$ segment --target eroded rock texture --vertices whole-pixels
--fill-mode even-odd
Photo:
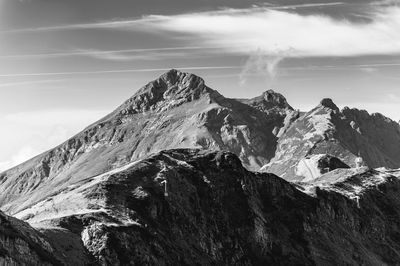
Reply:
[[[310,171],[299,171],[300,164],[307,158],[324,155],[336,157],[347,165],[352,167],[356,166],[355,161],[357,157],[362,157],[366,165],[373,168],[379,167],[400,168],[400,129],[399,124],[379,114],[371,114],[362,110],[346,108],[340,111],[338,107],[329,99],[324,99],[317,107],[301,116],[292,123],[283,135],[280,136],[275,156],[268,164],[262,167],[262,171],[271,172],[276,174],[290,181],[304,181],[310,178],[305,173]],[[314,166],[313,172],[318,171]]]

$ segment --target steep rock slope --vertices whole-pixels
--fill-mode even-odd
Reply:
[[[80,236],[83,243],[101,265],[299,265],[396,265],[400,260],[399,228],[400,224],[400,171],[358,169],[359,173],[347,168],[347,175],[333,175],[334,171],[326,174],[332,176],[316,184],[300,184],[297,188],[275,175],[249,172],[242,165],[238,157],[231,153],[194,150],[173,150],[161,152],[146,159],[129,164],[122,168],[82,181],[17,215],[39,226],[63,227]],[[76,203],[82,204],[74,209]]]
[[[290,181],[300,181],[307,177],[302,173],[305,171],[299,171],[299,165],[305,158],[325,154],[331,156],[336,157],[351,167],[355,167],[355,160],[358,156],[362,157],[366,165],[374,168],[379,167],[400,168],[400,128],[399,124],[379,114],[369,114],[365,111],[354,109],[345,108],[341,111],[330,99],[324,99],[318,106],[309,112],[303,115],[292,123],[285,133],[280,137],[275,157],[266,165],[262,169],[262,171],[272,172]]]
[[[236,99],[243,103],[253,107],[261,111],[266,115],[267,119],[271,121],[272,124],[276,124],[273,130],[273,134],[279,137],[283,134],[292,123],[300,116],[300,112],[293,109],[288,103],[286,99],[283,95],[272,90],[268,90],[261,95],[257,97],[250,99]]]
[[[61,265],[65,263],[59,258],[57,256],[55,248],[50,244],[46,237],[24,222],[8,216],[0,212],[0,265],[16,265],[35,265],[39,266],[44,265]]]
[[[247,168],[257,170],[274,156],[277,142],[276,132],[285,125],[285,115],[292,110],[282,96],[269,91],[267,97],[261,97],[248,103],[238,100],[225,98],[216,91],[207,87],[202,79],[194,75],[172,70],[146,85],[113,112],[59,146],[0,175],[0,190],[4,192],[0,194],[0,208],[8,213],[13,214],[58,191],[66,188],[72,183],[88,177],[100,174],[158,151],[173,148],[199,148],[215,150],[227,150],[237,154]]]

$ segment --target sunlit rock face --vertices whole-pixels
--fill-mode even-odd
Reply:
[[[366,165],[373,168],[379,167],[400,168],[400,129],[399,124],[379,114],[369,114],[365,111],[354,109],[345,108],[340,111],[338,107],[329,99],[323,99],[317,107],[301,116],[292,123],[290,125],[286,132],[280,136],[275,156],[269,163],[262,167],[262,171],[272,172],[290,181],[302,181],[310,179],[308,172],[320,171],[313,166],[309,166],[313,169],[307,170],[307,158],[316,158],[316,156],[332,156],[337,158],[350,167],[356,167],[356,161],[358,157],[361,157]]]
[[[329,155],[323,154],[315,154],[317,155],[312,155],[301,159],[298,163],[295,170],[295,175],[304,177],[303,182],[313,180],[319,177],[325,173],[332,171],[339,168],[350,168],[349,166],[337,158]]]
[[[244,100],[228,99],[206,85],[203,79],[192,74],[171,70],[146,85],[110,114],[85,129],[59,146],[0,175],[0,190],[5,192],[0,194],[0,208],[10,214],[20,211],[60,190],[65,189],[71,184],[88,177],[100,174],[162,150],[176,148],[196,148],[231,151],[241,159],[246,168],[256,171],[274,156],[277,143],[277,132],[292,120],[285,121],[285,117],[293,112],[282,95],[269,91],[254,99]]]

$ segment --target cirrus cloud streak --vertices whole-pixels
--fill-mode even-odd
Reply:
[[[178,34],[186,34],[190,36],[192,41],[207,46],[217,46],[224,47],[228,52],[241,53],[247,54],[260,49],[268,54],[274,54],[276,50],[292,50],[290,57],[341,56],[383,55],[400,54],[400,36],[398,32],[400,28],[400,7],[392,6],[383,8],[377,8],[370,16],[370,22],[363,23],[340,19],[318,14],[304,15],[298,13],[275,10],[264,8],[255,8],[239,10],[233,9],[215,12],[194,13],[171,16],[150,16],[145,19],[147,27],[157,30],[162,30]]]

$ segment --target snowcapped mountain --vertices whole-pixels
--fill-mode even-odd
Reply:
[[[323,99],[317,107],[306,113],[301,113],[290,106],[283,95],[270,90],[252,99],[228,99],[205,85],[204,80],[192,74],[171,70],[143,87],[114,111],[57,147],[0,174],[0,208],[12,218],[0,212],[0,264],[57,265],[291,265],[393,265],[400,260],[399,230],[400,226],[400,170],[391,170],[400,167],[400,125],[384,116],[346,107],[342,111],[329,99]]]

